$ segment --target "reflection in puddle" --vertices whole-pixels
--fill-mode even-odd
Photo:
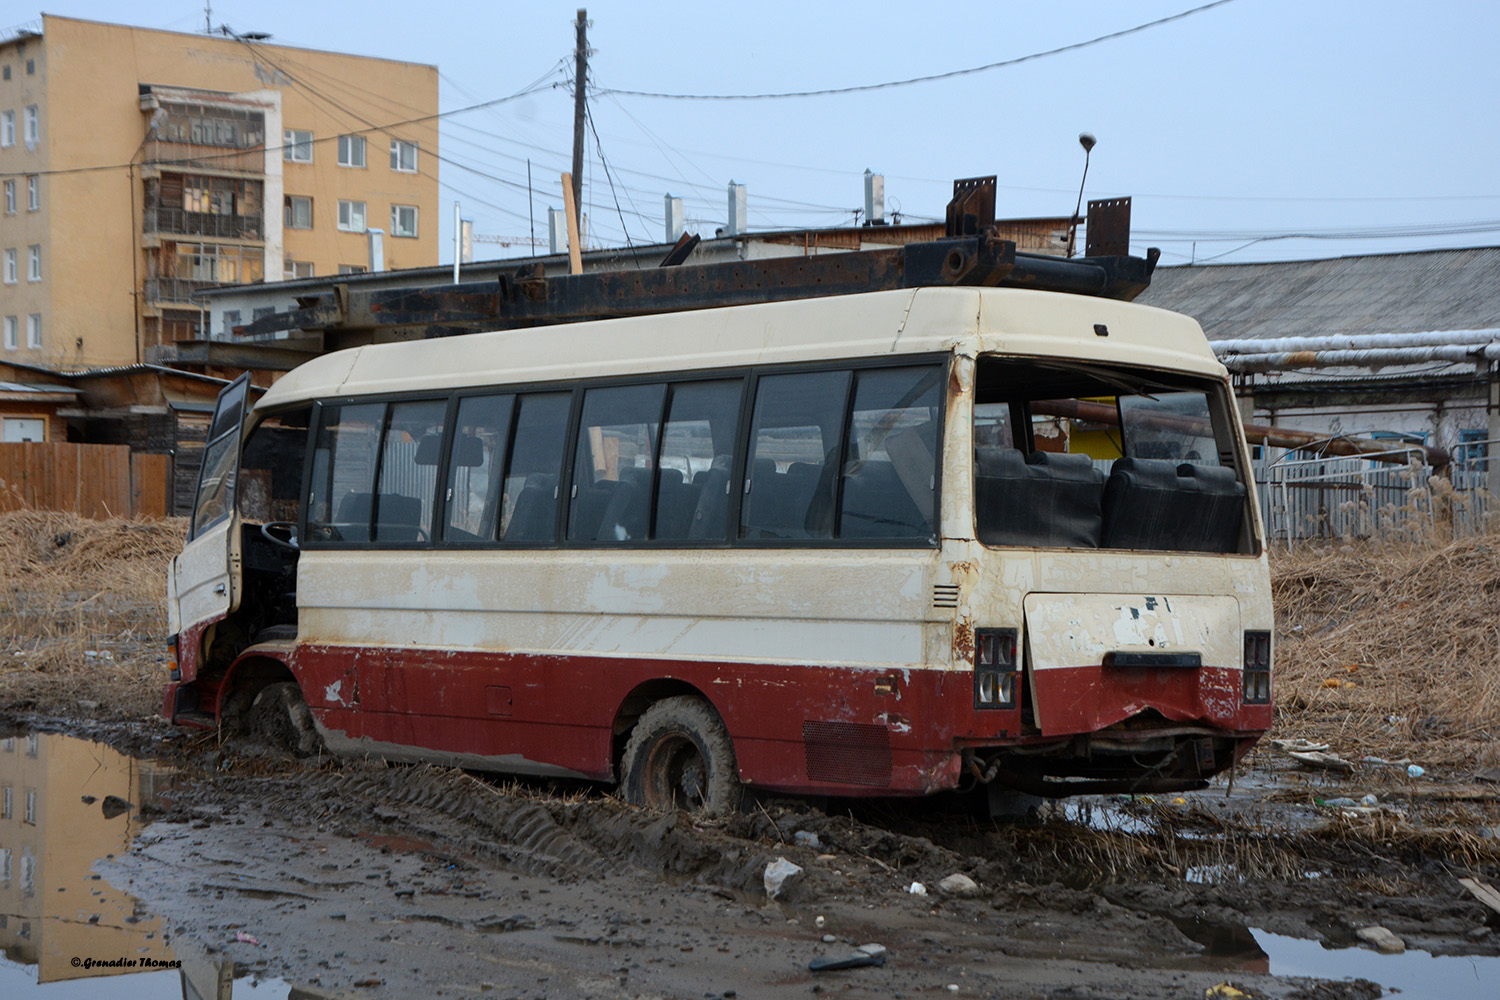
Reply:
[[[126,850],[144,825],[139,810],[170,790],[173,776],[169,769],[130,758],[106,746],[55,734],[31,734],[0,738],[0,952],[0,995],[45,1000],[181,996],[190,1000],[250,995],[286,997],[289,989],[281,982],[234,982],[229,967],[204,955],[174,951],[158,919],[140,911],[136,900],[91,872],[94,861]]]
[[[1436,956],[1424,951],[1411,951],[1398,955],[1385,955],[1363,948],[1327,949],[1318,942],[1269,933],[1253,928],[1251,932],[1259,946],[1269,957],[1269,972],[1277,976],[1311,976],[1326,979],[1362,978],[1378,983],[1388,991],[1399,990],[1403,996],[1413,998],[1447,998],[1493,996],[1500,992],[1500,956]]]

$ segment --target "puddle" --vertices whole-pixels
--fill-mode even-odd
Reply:
[[[1255,942],[1268,957],[1270,974],[1278,976],[1313,976],[1325,979],[1363,978],[1380,984],[1387,992],[1400,991],[1399,996],[1410,998],[1447,998],[1493,996],[1500,992],[1500,956],[1435,956],[1427,952],[1411,950],[1399,955],[1385,955],[1363,948],[1327,949],[1318,942],[1251,929]]]
[[[1145,834],[1157,832],[1157,824],[1148,816],[1138,815],[1130,809],[1140,810],[1140,806],[1125,798],[1114,798],[1086,796],[1049,803],[1044,809],[1044,814],[1101,831],[1130,834]]]
[[[289,997],[290,987],[276,980],[233,979],[224,965],[191,948],[176,951],[159,919],[141,910],[136,900],[91,871],[95,861],[125,851],[144,826],[140,808],[170,791],[174,777],[170,769],[131,758],[106,746],[56,734],[31,734],[0,739],[0,953],[0,995],[9,998],[108,1000],[171,996],[224,999],[232,996]]]

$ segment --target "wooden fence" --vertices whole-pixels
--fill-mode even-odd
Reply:
[[[0,512],[21,509],[65,510],[91,518],[165,516],[168,512],[168,486],[171,473],[170,455],[135,453],[126,445],[27,443],[0,443]]]

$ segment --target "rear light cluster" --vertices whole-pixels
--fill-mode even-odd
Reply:
[[[1248,631],[1244,634],[1243,699],[1246,704],[1269,704],[1271,700],[1271,633],[1263,631]]]
[[[1017,646],[1017,629],[977,629],[975,634],[974,701],[975,709],[1010,709],[1016,706]]]

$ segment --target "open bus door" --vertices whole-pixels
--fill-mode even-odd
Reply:
[[[174,559],[169,580],[170,628],[180,644],[191,635],[201,642],[201,625],[223,618],[236,606],[241,591],[238,516],[235,503],[242,434],[250,387],[248,371],[222,390],[215,407],[202,460],[188,540],[181,554]],[[179,648],[179,663],[198,664],[202,651]]]

